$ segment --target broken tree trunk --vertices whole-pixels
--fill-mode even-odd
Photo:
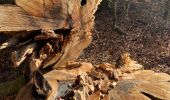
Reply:
[[[97,9],[97,7],[102,0],[43,0],[16,0],[15,3],[17,5],[0,5],[0,32],[4,34],[9,34],[13,36],[3,43],[0,47],[0,51],[5,50],[9,48],[14,48],[14,50],[11,54],[11,61],[13,62],[14,68],[18,68],[24,69],[23,73],[26,77],[30,78],[32,72],[38,69],[45,71],[44,69],[49,69],[51,70],[56,68],[65,66],[67,63],[67,61],[71,61],[75,60],[79,56],[83,49],[87,47],[90,43],[92,38],[92,33],[94,22],[94,14]],[[14,84],[9,84],[12,85]]]
[[[104,64],[96,65],[99,67],[93,67],[93,65],[89,63],[81,62],[69,62],[65,68],[57,69],[51,71],[43,75],[38,71],[34,72],[38,74],[34,74],[32,80],[25,85],[18,93],[16,100],[36,100],[40,99],[49,100],[55,100],[58,98],[66,100],[74,99],[77,100],[170,100],[170,93],[169,95],[170,88],[170,75],[163,73],[157,73],[153,71],[149,70],[142,70],[143,66],[136,61],[130,58],[128,53],[124,53],[126,54],[121,55],[120,60],[116,62],[117,66],[107,63],[102,63]]]

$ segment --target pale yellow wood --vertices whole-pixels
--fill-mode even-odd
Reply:
[[[28,13],[34,16],[44,17],[49,18],[55,18],[55,19],[59,17],[60,15],[60,17],[63,16],[64,14],[67,14],[67,8],[68,0],[16,0],[16,5],[21,7],[23,9]],[[68,15],[65,15],[66,16]]]
[[[93,67],[94,66],[90,63],[87,63],[83,62],[79,68],[74,68],[69,70],[65,69],[61,70],[55,70],[55,69],[51,71],[44,75],[45,78],[48,78],[57,80],[64,81],[74,80],[78,77],[77,76],[83,73],[90,72]]]
[[[40,17],[38,17],[32,16],[25,12],[22,8],[15,6],[2,6],[1,4],[0,9],[0,32],[16,31],[20,31],[27,30],[27,31],[43,29],[54,29],[52,30],[64,28],[68,27],[66,22],[65,20],[51,19]]]

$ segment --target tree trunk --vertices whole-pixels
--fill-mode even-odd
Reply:
[[[49,0],[16,0],[15,2],[17,6],[13,5],[0,5],[0,32],[4,34],[9,34],[13,36],[0,45],[0,51],[7,50],[10,48],[14,48],[11,54],[11,60],[13,64],[13,68],[20,68],[25,76],[30,79],[33,71],[40,69],[45,73],[46,69],[50,70],[67,65],[67,61],[71,61],[76,60],[84,48],[85,48],[90,44],[92,37],[92,33],[94,22],[94,18],[95,20],[94,14],[97,9],[97,7],[101,1],[99,0],[85,0],[86,2],[83,0],[59,0],[55,1]],[[12,93],[7,91],[6,91],[5,95]],[[0,93],[4,90],[0,89]],[[10,90],[14,88],[12,86]],[[15,78],[14,81],[15,83]]]
[[[132,0],[106,0],[104,4],[103,2],[103,6],[107,6],[108,8],[108,9],[113,16],[112,21],[112,28],[114,29],[123,27],[124,25],[131,26],[129,25],[133,26],[135,23],[139,23],[141,24],[150,26],[153,29],[157,28],[153,26],[158,26],[164,28],[169,29],[170,23],[170,13],[169,15],[170,7],[170,1],[168,0]]]

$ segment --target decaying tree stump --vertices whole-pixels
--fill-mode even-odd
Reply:
[[[1,26],[0,31],[10,33],[10,31],[25,31],[42,30],[39,32],[34,33],[30,32],[22,33],[18,34],[14,34],[14,37],[1,46],[2,49],[8,47],[12,45],[18,46],[18,50],[12,53],[12,60],[15,66],[16,67],[20,65],[27,57],[28,55],[32,55],[31,59],[28,62],[36,64],[39,69],[39,67],[43,68],[51,65],[55,68],[62,65],[66,62],[70,60],[75,60],[83,49],[88,46],[91,40],[92,31],[94,22],[94,17],[93,15],[96,10],[98,5],[100,1],[98,0],[94,1],[88,0],[83,5],[83,1],[77,0],[69,1],[65,0],[51,1],[50,0],[40,1],[33,0],[28,2],[28,0],[16,0],[16,4],[22,8],[16,7],[7,6],[2,6],[1,14],[4,15],[0,17],[3,21]],[[11,13],[17,17],[11,18]],[[25,38],[21,43],[20,39]],[[28,45],[22,45],[26,43]],[[37,63],[41,63],[38,66]],[[14,43],[9,43],[12,41]],[[12,19],[12,24],[11,22]]]
[[[98,65],[95,68],[91,63],[71,62],[68,63],[65,68],[53,70],[43,75],[38,71],[35,72],[32,80],[25,85],[19,92],[17,96],[16,100],[32,100],[37,99],[54,100],[59,99],[70,100],[169,100],[170,96],[169,91],[170,93],[170,75],[163,73],[156,73],[150,70],[142,70],[143,66],[139,64],[135,61],[130,58],[128,53],[126,53],[121,55],[120,59],[115,66],[114,64],[105,63]]]
[[[17,92],[24,84],[24,86],[19,92],[16,99],[18,100],[35,99],[47,99],[49,100],[72,97],[71,99],[84,100],[102,99],[105,100],[116,99],[121,100],[138,98],[142,98],[143,100],[158,99],[170,99],[169,90],[170,90],[169,83],[170,80],[169,75],[161,73],[156,73],[152,71],[142,70],[143,66],[130,58],[128,53],[122,55],[115,65],[105,63],[94,67],[92,64],[88,63],[70,62],[75,60],[86,47],[90,44],[92,37],[92,33],[94,22],[94,14],[101,0],[15,0],[15,5],[0,5],[0,32],[7,35],[11,34],[11,38],[0,45],[0,52],[11,48],[15,51],[11,51],[11,60],[13,64],[13,68],[19,68],[22,73],[19,77],[11,81],[0,84],[0,96],[8,95]]]
[[[15,48],[11,55],[11,60],[13,63],[15,69],[19,67],[23,70],[24,69],[23,73],[28,79],[31,75],[31,73],[38,69],[42,70],[46,69],[51,70],[60,67],[64,66],[69,61],[75,60],[79,56],[83,49],[87,47],[90,43],[92,38],[92,33],[94,22],[94,14],[97,9],[97,7],[102,0],[16,0],[15,3],[17,5],[0,5],[0,32],[4,34],[9,34],[13,36],[0,46],[0,50],[6,50],[9,48]],[[45,72],[47,71],[42,71]]]

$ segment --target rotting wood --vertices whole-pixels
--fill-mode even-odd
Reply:
[[[88,72],[92,71],[90,70],[93,69],[93,65],[90,63],[84,63],[86,62],[82,63],[81,64],[78,68],[66,68],[71,66],[69,65],[68,65],[64,68],[60,69],[56,69],[51,71],[44,75],[45,78],[47,78],[51,77],[51,79],[55,79],[61,81],[63,81],[72,80],[72,81],[76,79],[76,77],[82,73]],[[57,72],[57,76],[56,74]]]
[[[65,20],[63,20],[53,19],[40,17],[32,16],[27,13],[21,8],[13,5],[11,6],[7,5],[9,6],[4,6],[0,5],[0,32],[3,32],[18,31],[16,32],[21,31],[26,31],[39,30],[45,28],[57,30],[56,29],[68,28],[68,27]]]
[[[93,67],[93,65],[89,63],[73,62],[68,62],[66,67],[62,67],[62,69],[56,69],[47,73],[40,77],[40,78],[44,78],[49,84],[49,86],[45,85],[46,81],[39,81],[39,85],[44,84],[43,86],[48,88],[50,88],[45,91],[48,91],[52,89],[51,93],[46,96],[48,94],[43,94],[46,98],[46,100],[54,100],[57,98],[64,99],[68,99],[88,100],[92,98],[97,99],[97,98],[103,100],[104,97],[106,100],[110,100],[114,99],[119,100],[131,99],[148,100],[152,99],[157,100],[169,100],[170,94],[169,95],[170,85],[170,77],[168,74],[162,73],[157,73],[153,71],[149,70],[136,69],[138,70],[131,69],[132,66],[125,66],[131,63],[136,62],[137,65],[137,61],[132,60],[126,53],[122,55],[124,58],[122,62],[127,61],[120,65],[122,66],[119,68],[112,67],[115,65],[107,64],[100,64],[100,67]],[[17,100],[23,99],[25,100],[29,97],[28,96],[32,99],[38,99],[38,98],[41,93],[37,92],[37,96],[32,95],[33,90],[35,93],[34,86],[35,84],[32,80],[20,90],[17,96]],[[116,70],[122,71],[120,72],[124,74],[120,74],[117,78],[119,79],[109,78],[110,76],[104,72],[108,69],[114,69],[112,70],[108,70],[112,73]],[[125,67],[128,71],[121,70],[121,69]],[[101,74],[98,76],[94,75],[94,73],[96,73]],[[33,87],[33,88],[28,88],[28,86],[29,86]],[[43,88],[39,88],[41,92]],[[133,66],[137,68],[139,67],[137,66]],[[58,93],[55,96],[54,93]]]
[[[85,48],[90,44],[92,37],[92,33],[94,22],[94,14],[97,9],[97,7],[102,0],[88,0],[84,3],[79,0],[60,0],[56,1],[46,0],[42,1],[28,0],[16,0],[16,5],[0,5],[0,31],[8,35],[8,34],[12,35],[12,39],[10,39],[5,43],[9,45],[2,45],[0,50],[5,50],[9,48],[8,47],[16,49],[14,50],[11,56],[14,67],[20,67],[22,72],[27,78],[31,78],[31,77],[35,70],[43,70],[44,68],[48,68],[52,66],[51,70],[58,68],[62,66],[66,66],[68,61],[73,61],[77,59],[77,58],[83,50]],[[74,70],[74,77],[76,77],[76,70]],[[46,73],[48,72],[43,72]]]
[[[21,23],[27,23],[27,19],[28,19],[30,15],[33,20],[36,18],[39,20],[44,19],[49,19],[53,18],[52,23],[47,22],[48,24],[44,23],[40,22],[40,26],[39,24],[36,30],[40,29],[41,27],[42,31],[38,33],[34,33],[38,35],[33,36],[34,40],[32,41],[40,43],[46,41],[45,45],[43,47],[42,45],[37,47],[39,51],[35,50],[31,52],[38,52],[37,56],[38,54],[37,60],[41,61],[41,68],[44,68],[49,66],[53,66],[53,68],[56,68],[63,65],[68,61],[77,59],[77,58],[83,50],[85,48],[90,44],[92,37],[91,38],[93,28],[94,20],[94,15],[93,15],[97,9],[97,5],[101,2],[98,0],[94,1],[88,0],[85,5],[81,5],[81,1],[77,0],[70,1],[68,2],[59,0],[57,3],[53,1],[50,1],[46,0],[47,2],[45,3],[51,3],[44,6],[50,8],[48,9],[43,10],[43,12],[47,12],[49,16],[48,16],[43,15],[41,11],[38,11],[43,9],[38,8],[36,8],[40,10],[32,10],[29,5],[34,5],[32,6],[39,7],[43,5],[42,1],[38,1],[42,3],[37,4],[34,2],[38,2],[33,0],[28,2],[28,0],[16,0],[16,4],[25,10],[22,10],[16,7],[7,6],[5,10],[0,10],[7,15],[8,11],[10,12],[11,10],[15,10],[17,11],[11,11],[15,14],[18,15],[17,20]],[[13,60],[12,60],[14,64],[15,65],[19,66],[16,61],[21,60],[22,63],[26,58],[25,53],[20,53],[19,58],[14,56],[18,56],[15,54],[12,55],[12,58],[17,58]],[[61,8],[62,13],[60,12],[55,12],[60,14],[56,17],[55,13],[49,13],[54,10],[59,9],[55,7],[57,7]],[[58,29],[64,30],[58,33],[58,30],[54,32],[53,30],[58,28],[51,28],[49,24],[59,26]],[[66,34],[66,36],[62,36],[65,34],[64,32],[66,30],[62,28],[66,26],[68,26],[68,22],[70,26],[71,27],[67,33]],[[36,26],[32,25],[32,21],[31,24],[25,26],[21,25],[23,27],[29,28],[29,26],[36,28]],[[16,31],[14,30],[10,30],[10,29],[9,26],[4,24],[6,29],[9,29],[8,31]],[[17,29],[18,31],[25,30],[29,31],[31,30],[35,30],[30,28],[31,29]],[[63,16],[71,17],[69,19],[65,18],[61,20]],[[4,19],[7,24],[9,24],[9,19]],[[21,50],[15,52],[23,52],[25,51],[22,47]],[[14,19],[13,17],[14,21],[13,23],[17,23],[19,22],[15,22],[15,16]],[[69,6],[65,8],[64,8],[67,4]],[[39,22],[39,21],[34,23],[38,24]],[[6,31],[8,30],[3,29],[1,30]],[[24,20],[22,20],[22,17],[24,17]],[[46,24],[46,27],[42,26]],[[40,15],[38,14],[36,13],[40,13]],[[15,28],[15,25],[11,25],[14,26]],[[17,25],[18,26],[20,27],[20,25]],[[27,31],[26,33],[23,34],[27,34]],[[18,39],[13,38],[16,40]],[[28,15],[23,15],[26,14]],[[64,23],[66,24],[61,24]]]
[[[21,48],[21,50],[15,51],[12,52],[11,59],[14,65],[14,67],[18,67],[25,59],[26,61],[27,56],[32,54],[34,50],[35,49],[36,49],[37,44],[33,43],[28,45],[27,45]]]
[[[18,16],[22,19],[33,19],[33,22],[38,23],[38,26],[34,25],[27,25],[20,27],[23,23],[18,26],[6,26],[2,28],[2,32],[8,31],[18,31],[25,30],[30,31],[35,30],[39,30],[47,28],[45,33],[51,31],[52,35],[48,34],[44,34],[44,31],[38,32],[33,38],[31,42],[32,44],[37,43],[36,47],[39,49],[34,49],[31,44],[31,49],[27,50],[30,45],[26,42],[30,40],[30,38],[22,43],[16,46],[18,50],[16,50],[17,54],[13,54],[12,58],[15,58],[14,63],[21,63],[26,57],[29,61],[24,64],[28,64],[33,74],[33,79],[25,86],[21,89],[17,97],[18,100],[24,99],[25,100],[30,98],[34,99],[33,92],[37,92],[36,96],[38,95],[42,95],[50,100],[58,98],[66,98],[68,94],[67,89],[69,89],[68,84],[69,86],[71,82],[71,91],[75,94],[71,97],[84,100],[86,100],[90,95],[93,99],[96,94],[99,99],[106,97],[112,99],[125,99],[141,98],[145,100],[154,98],[159,99],[170,99],[169,90],[170,90],[169,83],[169,75],[152,72],[148,72],[153,74],[149,75],[146,70],[146,72],[140,69],[143,67],[135,61],[131,60],[127,54],[125,61],[121,61],[125,59],[121,59],[120,63],[117,62],[118,68],[111,66],[104,66],[97,68],[93,68],[90,63],[86,65],[88,66],[83,66],[83,63],[74,64],[67,66],[67,61],[71,60],[75,60],[79,55],[83,49],[87,47],[91,41],[91,38],[94,21],[94,17],[93,15],[96,9],[98,4],[98,0],[89,0],[85,3],[82,3],[83,0],[77,4],[78,0],[74,0],[66,2],[66,0],[60,1],[59,7],[64,8],[65,4],[69,3],[68,8],[65,12],[69,10],[67,14],[69,14],[67,20],[63,19],[61,22],[61,26],[55,23],[51,22],[49,23],[48,21],[53,18],[55,19],[56,16],[49,12],[54,7],[56,7],[51,4],[58,4],[51,1],[47,2],[47,8],[49,5],[49,9],[42,9],[43,1],[37,1],[41,3],[35,3],[35,0],[28,2],[28,0],[17,0],[19,3],[16,4],[25,10],[15,7],[21,11]],[[19,82],[12,81],[10,84],[4,83],[6,85],[2,85],[2,88],[9,86],[8,89],[4,91],[2,95],[10,94],[16,92],[21,87],[12,87],[17,83],[23,83],[19,81]],[[53,71],[47,73],[43,76],[40,74],[34,74],[39,67],[43,69],[44,68],[50,66],[51,64],[53,68]],[[70,30],[66,35],[65,32],[59,32],[59,30],[56,30],[68,25],[67,21],[72,22],[68,24],[72,27],[67,28]],[[37,4],[41,4],[40,5],[36,12],[28,7],[31,6],[22,6],[26,3],[38,7]],[[63,38],[62,40],[57,38],[62,34]],[[58,13],[65,16],[65,13]],[[47,18],[47,22],[41,22],[45,20]],[[63,1],[64,6],[60,5]],[[28,53],[31,57],[27,58]],[[56,21],[60,23],[59,18]],[[9,9],[11,12],[12,7]],[[8,21],[11,18],[7,18]],[[14,17],[14,22],[16,20]],[[73,83],[74,79],[76,81]],[[64,81],[63,83],[59,81]],[[57,34],[56,36],[53,34]],[[12,92],[8,90],[12,90]]]

